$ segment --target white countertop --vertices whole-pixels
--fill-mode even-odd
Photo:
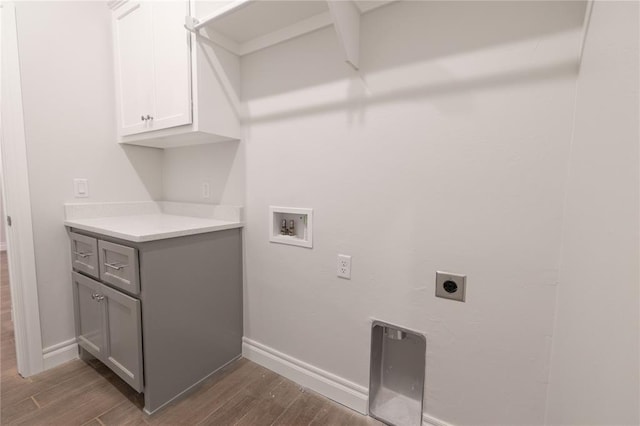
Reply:
[[[224,220],[211,217],[199,217],[174,214],[168,214],[158,210],[147,213],[124,214],[99,217],[68,217],[64,222],[65,226],[96,233],[133,242],[145,242],[210,232],[242,227],[243,223],[239,220]]]

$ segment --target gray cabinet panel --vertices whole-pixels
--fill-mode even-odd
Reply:
[[[137,249],[101,240],[98,241],[99,255],[100,279],[104,282],[110,284],[131,294],[136,295],[140,293],[139,277],[138,254]]]
[[[76,272],[72,272],[75,304],[76,334],[78,344],[98,359],[102,359],[104,356],[105,343],[104,316],[104,309],[98,299],[100,288],[100,284]]]
[[[141,312],[140,301],[112,289],[104,285],[100,285],[100,293],[104,295],[106,332],[107,340],[104,362],[126,382],[138,392],[143,390],[142,342],[141,327]]]
[[[72,265],[73,269],[87,274],[97,278],[99,275],[97,239],[72,232],[70,232],[71,250]]]
[[[142,284],[144,362],[145,374],[145,411],[153,412],[221,367],[241,355],[242,346],[242,251],[240,230],[234,229],[186,237],[149,242],[140,246],[141,277]]]

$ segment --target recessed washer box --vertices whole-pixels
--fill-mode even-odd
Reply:
[[[313,209],[308,208],[286,207],[270,206],[269,211],[269,218],[271,225],[269,229],[269,240],[274,243],[285,244],[309,248],[313,246],[312,234],[313,216]]]

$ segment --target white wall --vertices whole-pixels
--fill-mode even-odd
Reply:
[[[233,141],[220,143],[201,145],[179,148],[165,149],[163,156],[162,191],[164,200],[187,202],[238,205],[244,205],[245,172],[244,167],[244,145],[240,142]],[[207,199],[202,196],[202,184],[205,182],[209,184],[210,195]]]
[[[427,337],[425,412],[454,424],[543,424],[559,254],[563,201],[576,76],[576,54],[585,4],[574,2],[402,2],[366,14],[362,22],[361,67],[367,86],[343,61],[333,28],[328,28],[242,58],[243,97],[252,116],[247,133],[247,201],[245,335],[251,339],[361,385],[368,386],[370,318],[376,318],[425,332]],[[312,250],[268,243],[268,205],[314,208],[314,248]],[[434,298],[435,270],[453,271],[468,274],[467,302],[463,304]],[[338,252],[353,255],[352,281],[337,279],[334,268]]]
[[[116,145],[115,136],[114,96],[110,30],[110,14],[105,2],[19,2],[16,6],[25,121],[39,297],[44,348],[72,339],[74,335],[72,293],[70,273],[69,243],[63,224],[63,202],[77,202],[146,200],[161,198],[161,176],[162,156],[160,150]],[[89,178],[90,198],[74,199],[72,178]]]
[[[564,231],[548,407],[548,424],[587,425],[636,425],[640,423],[639,284],[640,280],[639,211],[640,174],[639,169],[640,113],[639,70],[639,2],[595,2],[580,74],[578,79],[575,119],[568,180]]]
[[[187,202],[220,204],[245,205],[245,151],[243,141],[230,141],[221,143],[200,145],[178,148],[166,149],[163,154],[162,194],[164,200]],[[204,50],[199,52],[209,56],[215,54],[220,62],[233,89],[239,97],[240,87],[239,61],[236,56],[223,49],[204,41],[195,41]],[[191,12],[198,18],[204,18],[231,2],[218,0],[214,1],[200,1],[196,2],[196,10]],[[210,186],[210,196],[206,198],[202,196],[202,185],[205,181]],[[212,73],[210,62],[202,59],[203,63],[202,72]]]

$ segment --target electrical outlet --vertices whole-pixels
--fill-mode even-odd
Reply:
[[[436,273],[436,289],[435,296],[452,300],[463,302],[465,302],[466,284],[466,276],[461,274],[438,271]]]
[[[351,278],[351,256],[339,254],[337,258],[337,276],[342,278],[349,279]]]
[[[202,198],[210,198],[210,186],[208,182],[203,182],[202,185]]]

